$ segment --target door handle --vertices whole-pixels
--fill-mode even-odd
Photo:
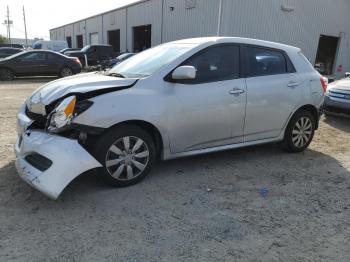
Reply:
[[[228,94],[235,95],[239,95],[244,93],[246,92],[242,89],[238,88],[234,88],[228,92],[230,93]]]
[[[295,82],[291,81],[293,82],[289,82],[287,85],[287,87],[294,88],[300,85],[298,84],[300,83]]]

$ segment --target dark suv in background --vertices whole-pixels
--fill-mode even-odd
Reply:
[[[104,61],[105,60],[109,60],[110,58],[114,58],[116,55],[111,45],[87,45],[79,51],[75,51],[65,52],[65,55],[72,57],[78,57],[84,67],[86,65],[85,60],[85,55],[87,58],[87,62],[88,66],[91,66],[96,65],[100,62]]]

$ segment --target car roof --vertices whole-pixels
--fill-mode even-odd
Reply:
[[[51,50],[37,49],[33,49],[31,50],[26,50],[26,52],[36,52],[49,53],[58,54],[60,53]]]
[[[202,37],[198,38],[194,38],[179,40],[171,42],[171,43],[182,44],[195,44],[202,45],[207,44],[234,43],[243,44],[256,45],[273,48],[280,49],[287,51],[300,51],[300,48],[299,48],[292,46],[274,42],[249,38],[235,37]]]

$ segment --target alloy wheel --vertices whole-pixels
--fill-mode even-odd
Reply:
[[[298,148],[301,148],[308,144],[312,136],[313,130],[312,131],[313,127],[311,120],[307,117],[304,116],[299,119],[296,123],[292,131],[292,141],[294,145]]]
[[[110,146],[107,152],[105,159],[105,166],[109,174],[115,179],[119,180],[126,181],[134,179],[140,175],[146,168],[149,161],[150,153],[147,144],[141,139],[137,137],[131,136],[127,136],[119,139]]]
[[[63,77],[67,77],[72,75],[72,70],[69,68],[63,68],[61,72],[61,76]]]
[[[7,69],[1,69],[0,72],[0,79],[3,80],[8,81],[13,79],[13,75],[12,71],[11,71]]]

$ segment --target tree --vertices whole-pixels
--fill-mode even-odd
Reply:
[[[0,36],[0,44],[2,44],[7,42],[7,38],[1,35]]]

